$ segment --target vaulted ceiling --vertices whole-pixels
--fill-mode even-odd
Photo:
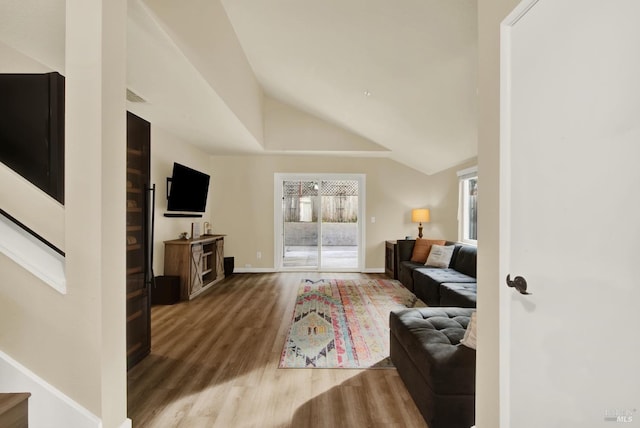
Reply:
[[[477,156],[476,89],[477,49],[476,0],[196,0],[129,0],[128,26],[127,87],[146,102],[128,102],[129,109],[183,139],[215,154],[299,153],[389,157],[429,175]],[[3,0],[0,10],[0,57],[18,52],[64,75],[64,0]],[[281,141],[283,128],[330,129],[325,138],[305,138],[304,132],[290,136],[288,144]]]

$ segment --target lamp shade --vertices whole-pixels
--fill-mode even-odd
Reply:
[[[412,212],[412,222],[429,222],[430,220],[430,213],[429,209],[413,209]]]

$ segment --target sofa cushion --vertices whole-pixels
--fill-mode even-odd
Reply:
[[[475,283],[477,279],[459,272],[451,268],[441,268],[421,267],[413,270],[412,280],[413,292],[419,298],[429,306],[442,306],[440,300],[440,284],[445,283]]]
[[[432,391],[438,394],[475,394],[475,351],[465,346],[460,345],[460,340],[463,338],[473,310],[464,308],[414,308],[395,311],[391,311],[389,320],[390,330],[413,363]]]
[[[414,288],[413,281],[413,272],[416,268],[425,266],[422,264],[409,261],[402,261],[399,265],[399,269],[398,280],[408,289],[413,292]]]
[[[471,317],[463,338],[460,343],[472,349],[477,350],[477,313],[478,312],[474,311]]]
[[[436,245],[432,245],[432,246],[425,264],[426,266],[442,268],[448,268],[452,258],[453,252],[456,246],[450,245],[452,246]]]
[[[419,263],[423,264],[426,262],[431,249],[432,245],[444,245],[445,240],[433,240],[417,238],[414,245],[413,250],[412,256],[410,261]]]
[[[440,284],[440,305],[443,306],[475,308],[477,300],[477,284],[474,282],[470,283],[444,283]]]
[[[458,250],[455,254],[455,256],[452,260],[452,268],[462,273],[474,278],[478,275],[476,274],[477,248],[469,245],[460,245]]]

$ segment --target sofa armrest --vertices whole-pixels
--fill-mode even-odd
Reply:
[[[401,262],[410,260],[413,254],[413,250],[415,243],[415,239],[409,240],[397,240],[396,255],[396,265],[399,266]]]

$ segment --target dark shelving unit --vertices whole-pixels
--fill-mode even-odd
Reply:
[[[150,123],[127,111],[127,173],[126,256],[126,293],[127,363],[128,370],[149,354],[151,345],[150,304],[150,297],[149,293],[153,279],[152,262],[153,201],[150,183]]]

